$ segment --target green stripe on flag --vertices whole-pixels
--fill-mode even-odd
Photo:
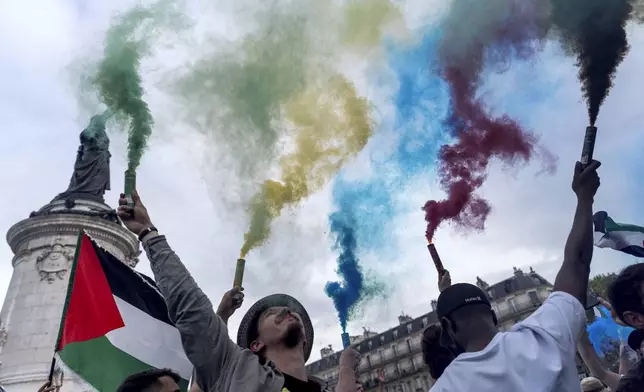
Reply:
[[[106,336],[82,342],[70,343],[57,353],[66,366],[89,384],[101,392],[114,392],[128,375],[153,368],[153,366],[142,362],[112,345]],[[182,379],[179,385],[182,391],[187,391],[188,381]]]
[[[609,217],[607,217],[604,222],[605,226],[605,232],[607,233],[619,231],[630,232],[639,232],[644,233],[644,227],[628,224],[617,223]]]

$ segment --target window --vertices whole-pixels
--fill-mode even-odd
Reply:
[[[371,350],[372,348],[373,343],[370,339],[368,342],[369,349]]]
[[[423,317],[422,319],[422,323],[423,327],[427,327],[428,323],[428,319],[427,317]]]
[[[412,323],[408,323],[410,324],[407,324],[407,329],[408,333],[411,333],[412,331]]]
[[[383,334],[380,338],[381,343],[384,343],[385,339],[385,337]]]
[[[529,294],[530,300],[534,303],[538,303],[539,301],[539,299],[536,291],[531,291],[527,294]]]
[[[399,331],[395,330],[393,332],[393,338],[395,341],[398,337],[398,332]]]
[[[509,307],[511,312],[516,312],[517,310],[516,306],[516,302],[514,298],[511,298],[507,300]]]

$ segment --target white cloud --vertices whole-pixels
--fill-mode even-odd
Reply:
[[[553,281],[561,260],[563,247],[572,219],[575,200],[570,190],[571,165],[578,157],[587,120],[572,60],[563,58],[554,49],[534,64],[534,70],[516,68],[489,84],[490,100],[498,110],[508,109],[542,137],[543,143],[559,156],[559,170],[553,175],[534,175],[540,170],[537,162],[520,170],[507,172],[494,165],[482,193],[494,206],[484,233],[471,233],[464,236],[447,226],[440,228],[436,239],[439,251],[454,281],[473,281],[477,275],[491,283],[510,275],[513,267],[532,267]],[[0,181],[4,184],[1,201],[0,229],[4,230],[43,205],[68,185],[79,135],[86,119],[80,122],[73,89],[67,78],[67,66],[90,45],[98,45],[113,10],[123,8],[124,1],[109,7],[101,3],[46,0],[33,7],[26,3],[12,3],[0,12],[0,118],[4,119],[0,132]],[[168,236],[170,242],[215,304],[231,284],[236,259],[247,222],[244,210],[221,202],[220,194],[230,194],[238,184],[201,136],[185,133],[188,128],[173,116],[171,102],[150,85],[150,102],[159,125],[138,174],[139,188],[156,225]],[[246,305],[232,318],[230,331],[236,331],[241,316],[257,298],[277,291],[293,294],[307,306],[316,326],[315,357],[321,347],[330,343],[340,347],[340,330],[331,301],[322,293],[326,280],[334,279],[335,257],[328,238],[327,216],[332,207],[328,187],[277,219],[269,244],[249,254],[246,266]],[[603,161],[602,184],[596,204],[621,221],[644,224],[644,213],[638,208],[644,190],[637,179],[641,165],[642,123],[640,88],[644,83],[640,70],[644,59],[644,30],[631,29],[631,52],[620,69],[615,86],[600,115],[596,156]],[[350,322],[350,332],[359,333],[363,325],[382,330],[394,324],[401,310],[415,316],[430,310],[429,301],[437,296],[435,271],[425,247],[423,216],[419,208],[429,197],[443,197],[430,172],[397,197],[407,201],[409,211],[396,218],[392,241],[396,241],[400,250],[395,260],[377,260],[375,255],[364,256],[365,267],[375,269],[394,289],[388,301],[366,306],[361,319]],[[123,134],[112,134],[112,189],[105,198],[113,206],[122,186],[125,156]],[[614,271],[634,259],[606,250],[597,250],[592,272]],[[0,243],[0,299],[4,298],[11,272],[11,251],[5,243]],[[540,85],[557,86],[533,101],[524,97],[539,90]],[[176,49],[188,58],[199,55],[191,46]],[[418,16],[423,2],[414,1],[407,11]],[[378,92],[359,80],[360,89],[370,94]],[[149,267],[143,259],[138,269],[150,274]],[[202,13],[197,21],[207,23],[210,14]],[[167,56],[171,48],[158,56]]]

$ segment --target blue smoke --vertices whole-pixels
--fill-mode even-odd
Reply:
[[[343,172],[335,179],[332,195],[336,209],[329,217],[331,232],[335,239],[335,248],[339,249],[338,272],[342,282],[329,282],[325,289],[327,295],[334,301],[343,331],[356,304],[371,290],[370,296],[374,294],[372,288],[367,287],[357,256],[358,247],[363,254],[392,248],[392,242],[387,235],[391,230],[390,223],[403,207],[397,204],[395,196],[407,186],[412,178],[429,172],[435,165],[437,149],[445,140],[441,134],[443,121],[446,117],[449,103],[447,88],[443,80],[433,73],[438,40],[437,34],[428,34],[418,45],[407,47],[397,47],[391,44],[386,45],[389,66],[396,76],[399,86],[393,100],[396,113],[393,127],[388,130],[383,127],[367,148],[393,140],[394,146],[389,156],[382,158],[372,155],[370,159],[372,174],[367,179],[349,180]]]
[[[336,236],[336,240],[334,248],[340,250],[340,254],[338,258],[338,268],[337,272],[342,278],[344,282],[329,282],[326,284],[325,291],[328,296],[332,298],[339,315],[342,331],[346,333],[346,328],[347,320],[352,309],[359,300],[364,282],[364,277],[356,255],[356,249],[357,245],[354,231],[355,221],[351,213],[333,213],[330,218],[331,230]]]
[[[601,316],[596,318],[591,324],[587,326],[588,335],[593,347],[598,354],[603,357],[605,352],[613,349],[612,342],[626,341],[633,328],[621,326],[614,321],[609,312],[604,306],[599,307],[599,309]]]

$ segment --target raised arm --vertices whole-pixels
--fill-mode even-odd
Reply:
[[[225,323],[216,315],[211,302],[197,285],[184,265],[169,245],[164,236],[158,234],[152,224],[148,214],[136,191],[132,195],[134,202],[134,208],[125,205],[127,202],[122,194],[119,203],[118,215],[128,229],[141,238],[157,284],[167,304],[169,316],[179,330],[186,355],[195,367],[200,386],[206,391],[216,389],[219,377],[224,375],[230,366],[234,365],[241,350],[229,337]]]
[[[587,331],[584,331],[578,342],[578,350],[584,362],[589,369],[592,375],[604,383],[612,391],[616,391],[620,380],[621,376],[608,370],[595,351],[589,339]]]
[[[585,307],[590,268],[593,252],[593,213],[592,209],[595,195],[600,183],[597,170],[601,164],[597,161],[593,161],[584,169],[580,162],[576,163],[572,186],[577,198],[577,205],[572,227],[565,246],[564,259],[562,266],[555,280],[554,291],[560,291],[568,293],[578,299]]]

